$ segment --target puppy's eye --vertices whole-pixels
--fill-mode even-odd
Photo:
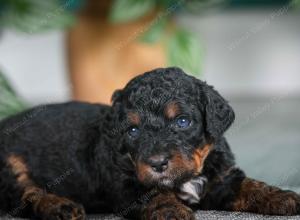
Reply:
[[[127,132],[130,137],[135,138],[139,135],[140,131],[137,127],[130,127],[128,131]]]
[[[180,128],[187,128],[191,123],[192,122],[188,119],[183,117],[179,118],[176,120],[177,127],[178,126]]]

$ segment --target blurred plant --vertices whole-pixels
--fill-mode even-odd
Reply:
[[[9,84],[8,81],[0,71],[0,120],[8,116],[19,112],[25,109],[26,109],[27,105],[25,104],[23,100],[21,100]]]
[[[194,34],[178,26],[173,18],[176,12],[187,10],[198,8],[198,9],[214,5],[217,3],[224,2],[224,0],[204,0],[200,1],[192,0],[186,1],[188,0],[155,0],[151,1],[147,0],[114,0],[109,17],[109,21],[113,23],[126,23],[140,18],[156,10],[158,11],[158,17],[146,30],[140,38],[143,42],[151,44],[151,43],[155,43],[161,40],[165,46],[168,63],[171,66],[178,66],[190,73],[198,76],[201,70],[202,53],[202,49],[200,45],[200,42]],[[172,25],[172,30],[168,27]]]
[[[153,1],[145,0],[113,0],[113,3],[109,17],[110,21],[116,23],[124,23],[138,19],[144,16],[154,10],[158,8],[162,11],[176,12],[181,10],[185,10],[198,12],[202,10],[205,10],[212,7],[220,4],[226,2],[226,0],[175,0],[177,1],[171,0],[151,0]]]
[[[66,10],[72,0],[67,0],[63,5],[60,0],[49,0],[45,1],[39,0],[1,0],[0,9],[0,27],[13,28],[25,32],[29,33],[33,33],[40,32],[46,30],[63,28],[73,23],[74,19],[71,13]]]
[[[174,66],[178,66],[186,71],[195,75],[199,74],[201,69],[202,49],[199,44],[199,40],[192,34],[182,29],[179,29],[168,39],[167,44],[167,54],[169,65]]]
[[[300,0],[292,0],[292,5],[295,9],[299,10],[300,8]]]
[[[74,19],[71,13],[67,11],[69,4],[72,0],[66,1],[64,5],[58,0],[51,0],[47,1],[37,0],[1,0],[0,7],[0,31],[4,28],[11,28],[28,33],[34,33],[41,32],[46,30],[63,28],[72,23]],[[0,71],[0,120],[8,116],[24,110],[28,107],[24,102],[15,92],[9,84],[8,81]]]
[[[179,66],[185,69],[186,71],[196,75],[200,73],[201,68],[202,52],[199,42],[193,34],[177,26],[175,21],[172,18],[175,13],[183,10],[196,11],[202,10],[225,1],[225,0],[169,0],[112,0],[112,6],[109,15],[109,21],[113,23],[127,23],[139,19],[155,10],[160,12],[160,18],[147,28],[145,33],[140,38],[143,42],[151,44],[163,39],[169,64],[173,66]],[[49,0],[45,1],[37,0],[1,0],[0,9],[0,27],[14,28],[21,31],[29,33],[35,33],[51,29],[57,29],[66,27],[74,22],[74,16],[72,16],[72,11],[76,10],[84,5],[85,0]],[[171,22],[175,29],[170,32],[167,28]]]

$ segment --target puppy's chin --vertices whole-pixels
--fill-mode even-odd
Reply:
[[[180,175],[176,174],[171,175],[163,174],[159,174],[148,173],[144,179],[140,179],[140,182],[144,185],[148,187],[155,187],[163,189],[173,189],[177,188],[194,177],[193,173],[189,171],[184,172],[180,173]]]
[[[162,178],[158,180],[154,179],[149,179],[146,181],[145,181],[141,183],[147,187],[163,189],[174,189],[176,184],[174,181],[174,180],[167,178]]]
[[[157,185],[157,187],[161,188],[165,188],[170,189],[174,188],[175,183],[174,182],[172,179],[164,178],[162,179],[159,181],[158,181],[156,185]]]

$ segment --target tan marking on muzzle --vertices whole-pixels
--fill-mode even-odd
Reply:
[[[139,181],[143,182],[148,176],[149,175],[149,171],[150,167],[146,164],[140,161],[136,163],[137,171],[137,176],[139,180]]]
[[[172,157],[169,161],[169,166],[167,170],[163,174],[171,179],[175,179],[188,172],[192,172],[195,176],[196,175],[200,174],[203,168],[205,160],[209,154],[212,148],[212,145],[205,145],[204,147],[196,149],[193,154],[193,158],[189,160],[187,156],[178,151],[174,152],[172,152]],[[149,179],[153,178],[153,171],[151,170],[151,166],[141,161],[139,161],[135,164],[137,164],[137,176],[140,181],[143,182]]]
[[[197,148],[194,153],[193,156],[195,162],[196,172],[198,174],[200,174],[203,168],[205,160],[211,151],[212,149],[212,145],[208,144],[201,148]]]

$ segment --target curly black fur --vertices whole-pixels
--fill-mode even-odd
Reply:
[[[49,194],[58,196],[83,205],[86,213],[104,213],[111,212],[140,219],[154,197],[165,192],[180,193],[180,187],[191,180],[200,176],[207,181],[205,189],[201,191],[201,200],[196,204],[190,204],[186,201],[181,201],[183,205],[199,209],[212,209],[250,211],[271,214],[300,214],[300,198],[295,194],[282,196],[282,201],[289,197],[294,203],[281,212],[259,208],[252,204],[260,201],[259,197],[248,201],[244,194],[243,184],[247,179],[242,171],[236,168],[233,154],[223,135],[234,120],[234,112],[227,102],[210,86],[176,68],[154,69],[131,80],[124,89],[114,92],[112,107],[103,105],[74,102],[59,104],[40,106],[2,121],[0,125],[0,209],[4,214],[16,216],[36,216],[46,219],[61,218],[66,219],[71,218],[44,210],[36,211],[41,205],[42,197]],[[34,187],[44,191],[36,200],[23,201],[24,195]],[[158,155],[167,160],[166,171],[154,169],[152,162]],[[197,163],[204,163],[202,168],[195,165],[195,153],[198,149],[201,156],[206,146],[209,151],[208,155],[199,158]],[[176,124],[176,120],[181,117],[189,119],[191,123],[185,128],[179,128]],[[166,118],[165,107],[175,103],[172,109],[175,113]],[[266,189],[256,189],[257,184],[254,180],[252,186],[257,192],[266,193]],[[169,196],[169,202],[176,197]],[[264,198],[272,198],[268,193]],[[66,212],[63,208],[56,212]],[[185,209],[178,208],[185,214]],[[134,136],[130,133],[133,127]],[[76,207],[73,203],[69,207]],[[171,170],[172,163],[175,168]],[[277,202],[277,207],[282,204]]]

